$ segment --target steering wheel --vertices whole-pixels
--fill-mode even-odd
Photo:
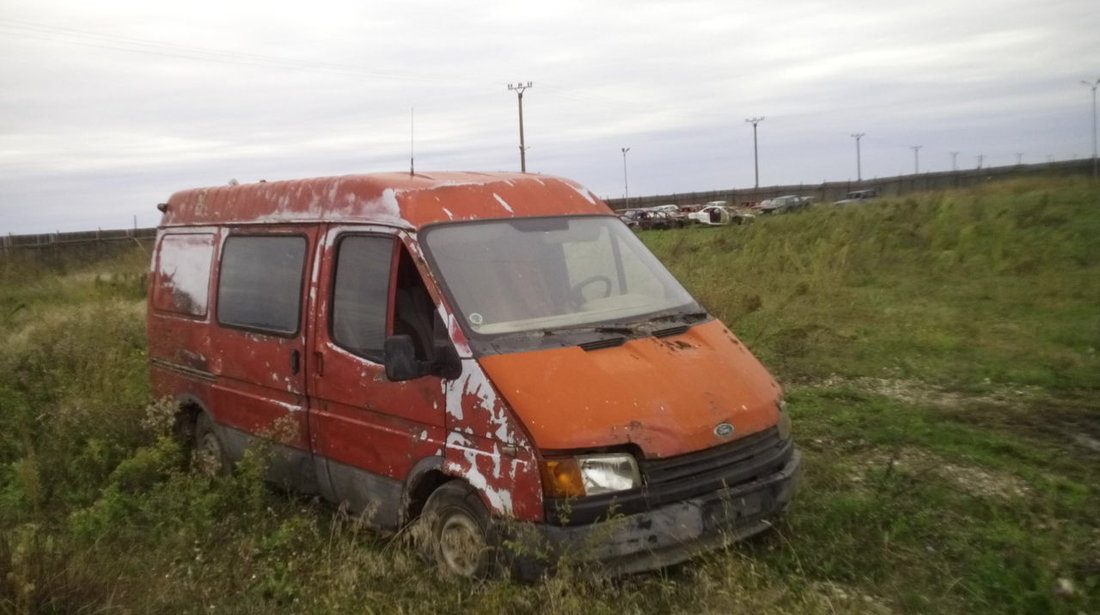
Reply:
[[[573,311],[578,309],[586,302],[586,298],[582,290],[593,283],[603,283],[605,287],[602,298],[611,297],[613,286],[611,279],[604,275],[597,274],[584,279],[578,282],[571,287],[568,294],[567,304]]]

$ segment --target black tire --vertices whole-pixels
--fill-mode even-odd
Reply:
[[[470,487],[460,481],[455,480],[443,484],[430,495],[424,507],[417,536],[419,549],[430,565],[434,565],[444,577],[486,579],[497,572],[495,541],[490,535],[490,520],[488,512],[478,496]]]
[[[213,422],[205,412],[200,412],[197,417],[194,432],[194,445],[192,453],[192,466],[201,473],[211,477],[229,474],[231,467],[223,445],[214,428]]]

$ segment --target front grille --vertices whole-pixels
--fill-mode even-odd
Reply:
[[[646,484],[644,491],[650,507],[697,496],[723,488],[732,487],[751,482],[779,471],[787,463],[793,452],[793,444],[789,439],[785,441],[780,438],[776,427],[747,436],[730,443],[670,458],[643,461],[640,468]]]
[[[773,427],[723,445],[664,459],[642,460],[639,467],[645,484],[642,488],[614,494],[588,497],[570,501],[548,499],[544,502],[547,522],[568,525],[587,524],[608,516],[611,512],[627,515],[654,509],[663,505],[712,493],[721,489],[747,484],[779,472],[790,460],[794,450],[793,441],[780,439],[777,428]]]

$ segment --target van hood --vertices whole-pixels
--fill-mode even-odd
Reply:
[[[669,457],[725,443],[776,425],[781,388],[762,365],[722,323],[713,319],[674,337],[633,339],[618,347],[589,350],[573,347],[481,357],[480,363],[541,450],[591,449],[631,443],[639,446],[646,458]],[[716,429],[722,422],[734,426],[731,434],[718,435],[727,429]]]

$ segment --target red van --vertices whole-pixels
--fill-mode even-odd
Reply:
[[[657,568],[764,529],[792,498],[800,465],[779,385],[736,337],[697,303],[604,203],[586,189],[566,179],[530,174],[441,173],[360,175],[196,189],[175,193],[165,205],[154,252],[147,322],[154,394],[177,400],[181,430],[194,442],[196,462],[211,471],[227,471],[257,439],[273,449],[270,480],[342,505],[384,531],[418,523],[423,549],[449,575],[482,576],[508,568],[529,577],[566,554],[623,572]],[[538,548],[507,549],[521,535]]]

